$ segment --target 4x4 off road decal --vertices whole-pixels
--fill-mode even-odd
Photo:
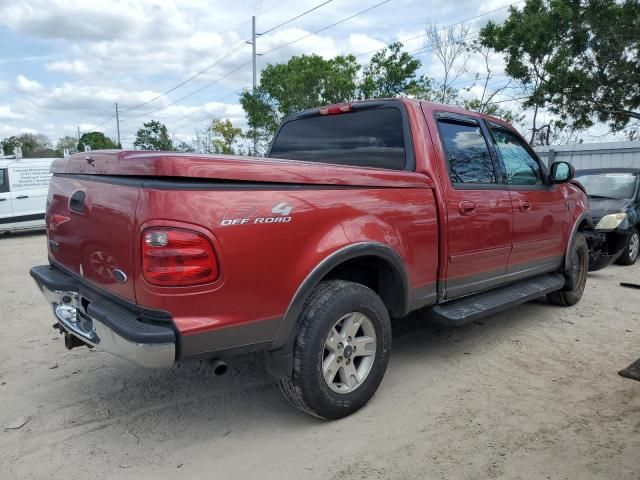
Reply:
[[[220,224],[222,226],[245,225],[284,223],[288,223],[292,221],[292,216],[290,215],[293,210],[293,206],[286,202],[281,202],[273,205],[248,203],[241,203],[235,204],[228,208]]]

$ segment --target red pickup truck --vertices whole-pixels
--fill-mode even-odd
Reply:
[[[585,287],[589,250],[582,230],[590,228],[587,199],[581,187],[571,181],[575,170],[562,161],[547,168],[519,135],[504,121],[452,107],[404,99],[390,99],[335,105],[302,112],[283,120],[266,159],[141,151],[92,151],[53,163],[46,217],[50,265],[32,267],[31,274],[52,306],[68,348],[81,345],[98,348],[149,367],[167,367],[189,358],[218,358],[245,351],[264,351],[267,368],[276,377],[285,396],[298,408],[322,418],[340,418],[362,407],[377,390],[387,367],[392,340],[390,319],[400,319],[412,311],[426,307],[424,320],[455,326],[544,295],[557,305],[572,305],[579,301]]]

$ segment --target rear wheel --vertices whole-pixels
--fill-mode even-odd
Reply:
[[[335,419],[349,415],[365,405],[376,391],[386,371],[391,344],[391,330],[388,312],[379,297],[370,289],[360,284],[339,280],[322,282],[310,296],[300,319],[298,332],[295,340],[293,373],[291,378],[279,380],[281,391],[292,404],[305,412],[322,418]]]
[[[570,253],[570,263],[569,268],[565,273],[567,280],[567,285],[562,290],[548,294],[547,298],[551,303],[562,306],[571,306],[576,304],[582,297],[586,284],[589,261],[589,249],[585,238],[583,234],[577,233],[573,243],[572,250]]]
[[[636,261],[640,252],[640,235],[637,229],[633,228],[628,240],[627,245],[624,251],[620,257],[617,261],[618,264],[627,266],[635,264]]]

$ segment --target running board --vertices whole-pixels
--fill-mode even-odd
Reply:
[[[492,290],[437,305],[432,309],[434,323],[449,326],[460,326],[476,320],[543,296],[549,293],[562,289],[565,284],[565,280],[563,276],[557,273],[544,275],[512,284]]]

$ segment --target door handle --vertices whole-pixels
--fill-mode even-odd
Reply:
[[[531,205],[529,201],[524,200],[520,200],[519,204],[521,212],[522,211],[528,211],[531,209]]]
[[[475,202],[469,201],[461,201],[459,204],[459,211],[461,215],[471,215],[475,213],[477,207]]]
[[[8,199],[6,198],[0,198],[0,203],[1,201],[5,201]]]
[[[20,199],[25,199],[29,197],[28,195],[20,195],[22,196],[18,196],[15,198]]]

